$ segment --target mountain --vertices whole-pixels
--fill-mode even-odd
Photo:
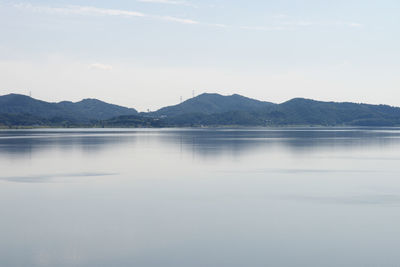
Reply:
[[[35,99],[28,96],[16,94],[10,94],[8,95],[0,96],[0,114],[25,115],[22,117],[30,116],[36,119],[39,118],[56,121],[68,121],[76,123],[87,123],[92,120],[102,120],[124,115],[133,115],[138,114],[136,110],[103,102],[95,99],[85,99],[76,103],[65,101],[58,103],[51,103]]]
[[[256,116],[264,118],[269,123],[277,125],[322,125],[331,126],[342,125],[365,126],[392,126],[400,124],[400,108],[383,105],[377,105],[361,104],[345,102],[342,103],[317,101],[309,99],[300,98],[296,98],[275,106],[273,109],[259,111]]]
[[[28,96],[16,94],[7,94],[9,95],[0,96],[0,114],[29,114],[41,117],[56,116],[63,115],[63,110],[59,107],[56,104],[34,99]]]
[[[173,126],[221,126],[225,125],[258,126],[281,126],[298,125],[331,126],[395,126],[400,125],[400,108],[383,105],[374,105],[351,103],[324,102],[301,98],[296,98],[280,104],[273,104],[265,105],[259,108],[238,110],[216,113],[196,113],[190,112],[164,118],[167,124]]]
[[[132,108],[128,108],[112,104],[107,103],[96,99],[85,99],[76,103],[65,101],[61,102],[56,105],[62,107],[66,110],[75,111],[73,112],[78,113],[84,118],[102,120],[111,118],[119,116],[130,115],[135,115],[139,112]]]
[[[161,116],[172,117],[191,113],[206,114],[210,114],[227,112],[232,111],[250,111],[275,105],[275,104],[269,102],[265,102],[249,98],[236,94],[228,96],[225,96],[218,94],[205,93],[193,98],[192,98],[177,105],[162,108],[155,112],[151,113],[152,116]]]
[[[51,126],[52,124],[50,121],[43,118],[27,114],[0,114],[0,127],[9,126],[13,127],[32,126]],[[57,125],[64,126],[61,122],[61,124],[58,123]]]
[[[94,99],[86,99],[76,103],[64,101],[59,103],[50,103],[21,95],[11,94],[0,97],[0,127],[38,126],[69,127],[185,127],[212,126],[400,126],[400,108],[386,105],[375,105],[344,102],[326,102],[300,98],[295,98],[280,104],[260,101],[238,95],[224,96],[217,94],[203,94],[177,105],[163,108],[155,112],[138,114],[136,110],[110,104]]]

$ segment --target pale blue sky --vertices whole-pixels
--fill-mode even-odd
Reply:
[[[178,0],[50,1],[0,1],[0,94],[32,92],[34,97],[50,101],[74,100],[91,97],[143,110],[154,109],[179,102],[180,95],[185,99],[191,97],[192,93],[213,92],[224,94],[237,93],[266,101],[281,102],[294,97],[302,97],[324,100],[382,103],[400,106],[400,1],[354,0],[340,1],[287,0],[279,1]]]

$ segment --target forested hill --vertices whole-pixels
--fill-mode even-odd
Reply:
[[[374,105],[350,103],[324,102],[300,98],[296,98],[280,104],[270,105],[254,110],[237,110],[226,112],[209,114],[191,113],[186,113],[182,115],[166,118],[169,125],[184,125],[188,126],[193,125],[232,125],[255,126],[280,126],[299,125],[322,126],[342,126],[346,125],[351,126],[400,126],[400,108],[383,105]]]
[[[102,120],[124,115],[133,115],[137,114],[137,110],[107,103],[94,99],[85,99],[79,102],[69,102],[65,101],[57,103],[51,103],[35,99],[28,96],[16,94],[7,94],[9,95],[0,96],[0,114],[2,114],[2,118],[6,117],[11,118],[35,118],[35,121],[39,119],[56,121],[67,121],[77,123],[87,123],[94,120]]]
[[[258,115],[270,120],[273,124],[286,125],[326,125],[330,126],[341,125],[370,126],[389,126],[400,125],[400,108],[386,105],[379,105],[361,104],[346,102],[339,103],[337,102],[324,102],[300,98],[296,98],[276,106],[274,109],[264,111]]]
[[[400,126],[400,108],[383,105],[375,105],[352,103],[324,102],[300,98],[296,98],[280,104],[276,104],[257,100],[238,95],[225,96],[217,94],[203,94],[174,106],[165,107],[155,112],[143,113],[138,113],[133,109],[110,104],[94,99],[86,99],[75,103],[71,102],[49,103],[21,95],[11,94],[0,97],[0,127],[37,126],[70,127],[186,127],[213,126],[347,126]]]
[[[275,104],[268,102],[261,101],[249,98],[236,94],[228,96],[225,96],[218,94],[205,93],[193,98],[192,98],[177,105],[162,108],[155,112],[150,114],[154,116],[165,116],[170,117],[192,113],[210,114],[241,110],[242,111],[253,111],[257,110],[261,108],[269,107],[275,105]]]

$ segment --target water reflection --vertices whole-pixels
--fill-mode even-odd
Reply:
[[[400,207],[400,195],[388,194],[382,194],[378,195],[367,195],[345,196],[291,196],[287,198],[297,201],[303,201],[310,202],[316,204],[320,204],[343,205],[374,205],[394,207]]]
[[[328,174],[357,173],[382,173],[382,170],[378,171],[376,170],[354,169],[321,169],[315,168],[317,169],[299,169],[291,168],[287,167],[289,168],[271,168],[259,169],[251,170],[250,173],[259,173],[280,174],[303,174],[301,175],[308,174]],[[236,170],[234,171],[222,171],[225,173],[240,173],[240,171]],[[244,171],[248,174],[249,174],[249,170]]]
[[[268,151],[277,146],[286,148],[294,153],[308,153],[313,150],[324,149],[351,149],[368,146],[373,147],[396,146],[400,144],[400,131],[396,128],[375,129],[367,128],[285,128],[281,129],[267,128],[256,128],[254,129],[135,129],[111,129],[107,130],[99,129],[84,130],[80,129],[66,130],[62,129],[46,130],[30,130],[0,131],[0,155],[32,156],[43,151],[56,149],[67,151],[78,149],[85,153],[97,153],[112,147],[134,146],[137,141],[164,146],[169,146],[184,153],[199,155],[203,157],[217,157],[223,154],[239,155],[256,151]]]
[[[399,150],[400,130],[395,128],[378,129],[356,128],[257,128],[253,129],[99,129],[0,131],[0,266],[117,266],[169,267],[184,266],[213,267],[238,266],[396,266],[400,260],[398,252],[400,215]]]
[[[63,183],[69,180],[69,182],[71,178],[79,178],[79,179],[91,177],[97,178],[97,177],[117,175],[116,173],[93,173],[84,172],[80,173],[64,173],[46,174],[36,175],[14,176],[4,176],[0,177],[0,180],[3,181],[19,183],[44,183],[63,182]]]

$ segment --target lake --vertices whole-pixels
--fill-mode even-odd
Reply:
[[[66,129],[0,130],[0,266],[97,266],[183,267],[334,266],[400,266],[400,128],[248,128],[242,129]]]

